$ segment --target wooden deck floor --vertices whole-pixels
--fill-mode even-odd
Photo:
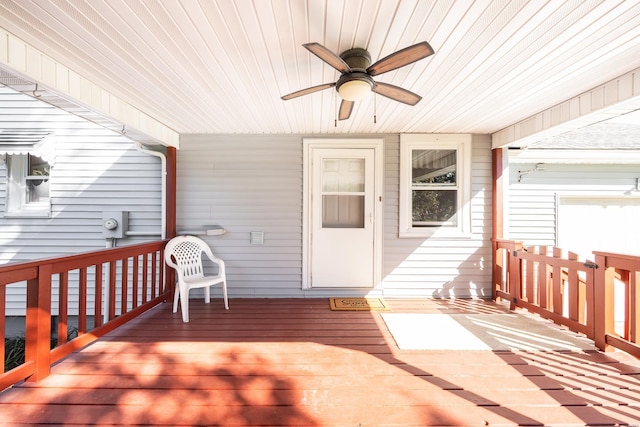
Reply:
[[[640,362],[623,354],[612,355],[593,351],[399,351],[378,312],[330,312],[327,299],[233,299],[227,313],[218,299],[208,305],[192,300],[190,324],[183,324],[178,314],[172,314],[170,304],[164,304],[57,364],[51,376],[37,384],[22,384],[0,394],[0,426],[56,425],[277,426],[456,426],[547,425],[554,426],[611,425],[640,425]],[[500,313],[505,309],[490,302],[452,301],[388,301],[394,312],[429,313]]]

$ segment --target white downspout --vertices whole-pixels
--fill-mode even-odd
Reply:
[[[139,142],[135,141],[135,143],[137,150],[143,153],[161,158],[162,170],[162,174],[161,201],[161,231],[160,235],[162,240],[164,240],[166,235],[166,174],[167,176],[166,167],[166,157],[163,153],[152,150],[146,148]]]

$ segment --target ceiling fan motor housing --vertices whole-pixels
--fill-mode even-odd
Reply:
[[[364,71],[368,68],[371,63],[371,56],[367,50],[360,48],[353,48],[343,52],[340,56],[349,66],[352,70],[357,71]]]

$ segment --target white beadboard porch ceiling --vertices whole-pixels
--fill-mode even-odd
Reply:
[[[628,72],[640,66],[640,0],[317,0],[3,0],[0,4],[0,26],[47,55],[179,133],[270,134],[279,133],[326,134],[339,133],[452,132],[492,133]],[[424,97],[414,108],[377,95],[357,104],[349,120],[334,123],[339,100],[334,88],[284,102],[280,96],[310,86],[337,81],[340,73],[304,49],[302,43],[319,42],[336,54],[353,47],[367,48],[374,61],[420,41],[429,41],[435,54],[412,65],[378,76],[376,80],[404,87]]]

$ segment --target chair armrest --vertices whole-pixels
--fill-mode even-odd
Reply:
[[[225,268],[225,264],[223,260],[210,253],[205,252],[206,255],[208,259],[214,263],[219,265],[220,268]]]

